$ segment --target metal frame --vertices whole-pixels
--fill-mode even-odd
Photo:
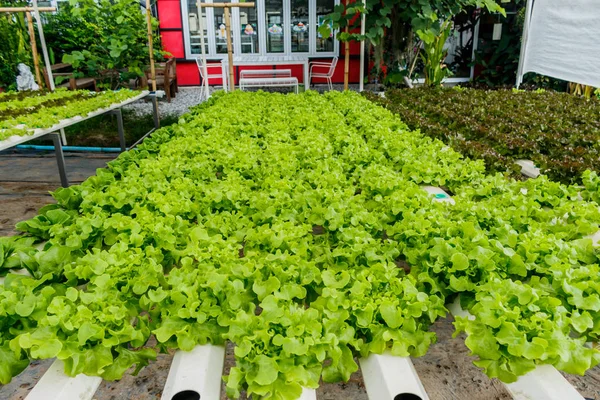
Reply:
[[[294,87],[295,94],[298,94],[298,82],[297,78],[293,77],[272,77],[270,78],[240,78],[239,83],[239,87],[242,92],[245,88],[268,87]]]
[[[52,140],[54,147],[61,184],[64,187],[68,187],[69,183],[67,175],[62,146],[61,136],[64,135],[64,128],[71,126],[91,118],[104,114],[112,114],[116,116],[121,150],[125,151],[127,150],[124,132],[121,107],[146,97],[150,97],[153,104],[153,117],[155,127],[129,148],[133,148],[138,144],[146,137],[160,127],[160,122],[158,114],[157,94],[144,91],[139,95],[120,103],[114,104],[107,108],[94,111],[85,116],[77,116],[60,122],[54,126],[46,129],[35,129],[31,135],[23,136],[14,136],[3,141],[0,141],[0,151],[8,149],[20,144],[36,139],[48,138]]]
[[[260,56],[256,55],[238,56],[233,56],[233,62],[234,66],[245,66],[268,65],[272,66],[279,65],[303,65],[303,82],[306,88],[309,77],[309,61],[307,56],[299,54],[301,55],[283,56]],[[228,64],[225,60],[223,63],[223,76],[225,77]]]
[[[281,86],[294,87],[295,89],[295,93],[298,94],[298,82],[297,78],[291,76],[291,70],[286,69],[276,70],[270,69],[272,70],[245,70],[240,73],[239,86],[241,91],[245,88],[262,87],[268,86],[277,87]]]
[[[333,57],[331,62],[309,62],[309,75],[307,87],[310,88],[311,83],[313,78],[322,79],[326,79],[328,85],[329,91],[333,90],[332,78],[334,74],[338,61],[338,56]],[[323,70],[327,69],[327,72],[313,72],[314,68],[324,69]]]

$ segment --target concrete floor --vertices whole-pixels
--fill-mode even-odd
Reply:
[[[414,365],[431,400],[502,400],[511,398],[502,384],[496,380],[490,380],[471,363],[473,359],[464,343],[464,335],[452,339],[453,326],[451,317],[436,322],[431,329],[438,334],[438,341],[423,358],[413,359]],[[54,201],[48,193],[60,186],[54,154],[18,153],[9,151],[0,153],[0,236],[15,234],[14,225],[19,221],[33,217],[39,208]],[[136,399],[159,399],[167,377],[172,355],[165,354],[135,377],[128,375],[118,382],[103,382],[93,398],[99,400]],[[51,360],[34,362],[8,385],[0,386],[0,400],[23,399],[51,364]],[[94,174],[95,170],[114,158],[116,154],[71,154],[65,156],[69,179],[73,183],[77,183]],[[346,384],[325,384],[317,390],[318,400],[368,400],[360,370]],[[600,367],[596,367],[583,377],[565,375],[585,398],[600,400]],[[233,348],[229,345],[226,356],[225,373],[233,364]],[[223,390],[222,399],[226,398]]]

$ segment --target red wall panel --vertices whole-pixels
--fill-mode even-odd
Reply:
[[[195,61],[177,61],[177,70],[178,84],[185,86],[195,86],[201,84],[201,80],[197,65]],[[222,79],[215,78],[211,78],[210,85],[222,86]],[[217,73],[216,69],[210,68],[209,71],[211,75]]]
[[[177,61],[177,71],[178,83],[183,86],[195,86],[201,83],[198,69],[195,61]],[[350,59],[349,70],[349,83],[359,83],[359,73],[360,61],[357,59]],[[292,75],[298,78],[299,83],[303,83],[303,69],[301,65],[277,65],[276,69],[292,69]],[[344,77],[344,66],[343,59],[340,59],[337,66],[332,79],[333,83],[343,83]],[[248,66],[238,67],[234,74],[236,82],[240,71],[246,69],[269,69],[273,66],[258,65],[260,66]],[[221,79],[211,79],[210,84],[213,85],[222,86]],[[311,84],[325,84],[327,80],[321,79],[313,79]],[[331,62],[331,58],[324,58],[322,59],[310,59],[313,61]]]
[[[296,64],[294,65],[277,65],[276,68],[279,69],[287,69],[291,70],[292,76],[297,77],[299,83],[304,83],[303,76],[303,66],[301,65]]]
[[[163,48],[166,51],[170,52],[174,57],[179,58],[185,58],[183,35],[181,31],[162,31],[161,33]]]
[[[200,77],[199,72],[197,66],[195,62],[190,62],[178,61],[176,66],[177,68],[177,74],[178,84],[183,86],[190,85],[200,85]]]
[[[349,83],[358,83],[360,74],[360,60],[356,59],[350,59],[349,66]],[[344,59],[339,59],[338,63],[334,72],[332,79],[333,83],[344,83]],[[325,79],[318,79],[316,78],[311,81],[312,84],[323,84],[327,83]],[[328,62],[332,59],[323,59],[319,61]],[[311,59],[311,61],[317,61],[317,59]]]
[[[159,21],[159,27],[163,29],[173,29],[182,28],[181,12],[179,0],[159,0],[157,4],[158,9]]]
[[[350,55],[359,55],[360,53],[360,42],[356,41],[350,41]],[[340,53],[342,59],[345,54],[345,47],[346,43],[344,42],[340,42],[339,47],[340,45]]]

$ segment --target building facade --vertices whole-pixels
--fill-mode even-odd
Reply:
[[[325,38],[320,35],[317,28],[322,22],[326,15],[330,14],[339,0],[255,0],[255,8],[233,8],[231,14],[233,45],[234,54],[242,56],[246,55],[272,57],[299,55],[308,57],[310,61],[329,61],[335,56],[345,58],[344,47],[337,39],[334,31],[330,37]],[[172,54],[177,60],[177,73],[179,85],[200,85],[200,77],[195,59],[201,57],[201,43],[200,26],[204,28],[206,60],[226,59],[227,51],[224,16],[223,9],[202,7],[202,16],[199,16],[196,0],[158,0],[156,10],[164,49]],[[350,43],[350,83],[359,83],[359,43]],[[291,69],[293,74],[303,83],[302,65],[277,65],[272,68]],[[333,78],[334,82],[343,82],[344,62],[339,62]],[[234,69],[236,82],[242,69],[251,68],[239,66]],[[225,2],[236,2],[239,0],[226,0]],[[312,83],[325,83],[316,80]],[[209,3],[213,0],[202,0]]]

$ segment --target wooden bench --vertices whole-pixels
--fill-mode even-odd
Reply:
[[[51,65],[51,69],[53,77],[62,77],[69,81],[65,83],[56,84],[55,87],[60,88],[67,88],[70,90],[77,90],[85,88],[89,88],[95,91],[98,91],[96,81],[96,79],[92,77],[87,77],[75,78],[71,64],[65,63],[61,63],[57,64]],[[49,75],[45,67],[43,71],[46,87],[50,89]],[[65,70],[71,70],[66,73]]]
[[[296,77],[292,77],[290,69],[283,69],[277,70],[271,69],[269,70],[241,70],[239,84],[240,90],[244,90],[245,88],[264,87],[277,87],[281,86],[290,87],[294,87],[295,93],[298,94],[298,80]]]

